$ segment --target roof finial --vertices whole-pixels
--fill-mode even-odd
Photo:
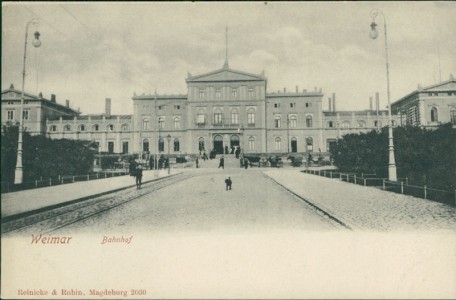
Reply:
[[[226,46],[225,44],[226,51],[226,55],[225,62],[223,67],[224,69],[228,69],[229,68],[228,61],[228,28],[226,25]]]

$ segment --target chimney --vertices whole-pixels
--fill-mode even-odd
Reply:
[[[110,98],[106,98],[105,101],[105,115],[106,117],[110,117],[111,115],[111,100]]]
[[[317,92],[317,87],[315,85],[314,90],[314,92]]]
[[[300,87],[296,86],[296,93],[299,93],[299,88]]]
[[[52,103],[56,103],[56,95],[55,94],[51,94],[51,101]]]
[[[286,93],[286,88],[283,88],[284,94]]]
[[[307,89],[303,89],[303,93],[306,93],[307,91]]]
[[[333,93],[332,98],[333,103],[332,106],[333,111],[336,111],[336,98],[335,93]]]
[[[331,113],[332,109],[332,102],[331,98],[328,98],[328,104],[329,110]]]
[[[380,108],[379,105],[379,93],[377,92],[375,93],[376,103],[376,109],[378,112]]]
[[[66,103],[66,107],[69,108],[70,106],[70,104],[69,106],[70,102],[67,98]]]
[[[39,96],[40,99],[44,98],[43,97],[43,95],[41,91],[38,96]]]
[[[373,101],[372,97],[369,97],[369,108],[372,112],[373,108]]]

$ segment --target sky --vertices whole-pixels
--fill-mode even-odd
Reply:
[[[230,68],[259,75],[263,70],[267,79],[267,91],[306,89],[310,91],[321,88],[324,94],[322,107],[327,110],[327,99],[335,92],[337,110],[357,110],[369,108],[369,98],[380,92],[380,107],[385,108],[387,104],[387,90],[384,27],[384,21],[380,14],[377,18],[379,37],[373,41],[369,36],[372,10],[379,9],[385,17],[387,29],[391,95],[392,102],[417,89],[419,83],[423,87],[449,79],[450,74],[456,74],[456,2],[216,2],[163,2],[159,3],[143,2],[132,3],[120,2],[2,3],[2,90],[8,89],[12,83],[17,90],[21,89],[26,24],[35,17],[39,22],[30,26],[27,53],[25,91],[34,94],[42,92],[44,97],[49,99],[51,94],[56,94],[58,103],[64,104],[69,98],[71,107],[85,114],[104,113],[105,98],[112,98],[112,114],[133,114],[133,94],[182,94],[187,94],[186,74],[198,75],[222,68],[226,51],[226,27],[228,27],[228,59]],[[41,47],[35,49],[31,44],[35,30],[40,31]]]

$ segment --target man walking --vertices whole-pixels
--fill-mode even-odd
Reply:
[[[143,173],[142,171],[142,167],[139,165],[136,170],[135,176],[136,178],[136,183],[137,189],[140,189],[141,187]]]
[[[225,180],[226,186],[226,190],[231,190],[232,182],[230,178],[229,176],[229,178]]]
[[[224,168],[224,156],[222,155],[220,159],[220,160],[218,168],[220,168],[220,166],[223,170]]]

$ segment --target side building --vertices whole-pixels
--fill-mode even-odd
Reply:
[[[456,81],[452,75],[450,75],[450,80],[436,84],[423,88],[419,85],[417,90],[416,90],[396,101],[391,105],[393,114],[399,115],[401,125],[406,125],[430,127],[434,127],[444,123],[448,123],[450,122],[454,125],[456,125]]]

